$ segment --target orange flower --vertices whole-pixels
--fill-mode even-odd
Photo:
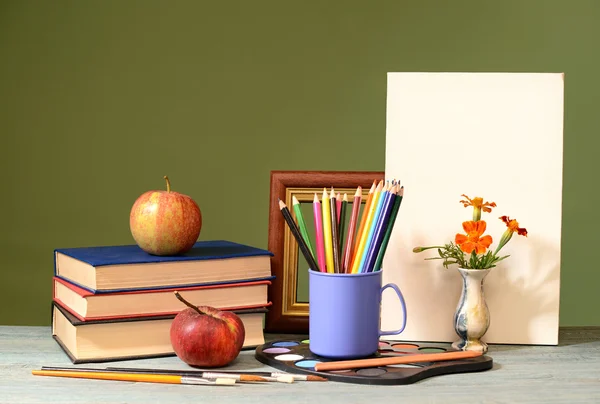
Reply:
[[[468,254],[470,254],[474,249],[477,254],[485,253],[486,249],[492,244],[492,237],[488,235],[481,237],[486,229],[486,221],[479,221],[469,221],[463,222],[463,229],[468,234],[456,234],[455,239],[455,243],[460,246],[461,250]]]
[[[484,212],[490,213],[492,207],[496,207],[496,204],[493,202],[483,202],[483,198],[479,197],[474,197],[476,198],[471,199],[467,196],[464,194],[460,195],[464,197],[468,200],[461,200],[460,203],[463,203],[464,207],[472,206],[475,208],[483,209]]]
[[[520,235],[527,236],[527,232],[526,228],[520,228],[518,223],[517,220],[513,219],[512,220],[507,216],[501,216],[500,218],[507,226],[509,231],[513,232],[511,233],[517,232],[519,236]]]
[[[527,236],[527,229],[519,227],[519,223],[515,220],[511,220],[508,216],[501,216],[500,218],[507,226],[507,228],[502,235],[502,236],[494,254],[497,254],[511,239],[514,233],[516,233],[520,235]]]
[[[476,197],[472,199],[464,194],[460,195],[467,199],[459,201],[465,206],[463,207],[473,206],[473,221],[479,221],[481,217],[481,213],[482,209],[485,212],[489,213],[493,210],[491,208],[496,207],[496,204],[493,202],[483,202],[483,198],[479,197]]]

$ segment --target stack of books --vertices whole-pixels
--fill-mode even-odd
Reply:
[[[264,317],[269,305],[268,288],[273,278],[271,271],[271,252],[253,247],[228,241],[198,241],[191,250],[179,256],[155,256],[148,254],[135,245],[72,248],[55,250],[53,289],[52,328],[53,337],[74,363],[99,362],[175,355],[170,340],[170,325],[176,314],[187,308],[175,295],[175,290],[186,300],[197,306],[210,306],[223,310],[230,310],[238,314],[244,324],[246,333],[244,349],[253,348],[264,343]]]

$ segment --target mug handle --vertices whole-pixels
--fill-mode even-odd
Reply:
[[[381,295],[386,288],[392,288],[396,293],[400,301],[402,309],[403,319],[403,323],[400,329],[391,331],[383,331],[379,330],[379,336],[386,335],[396,335],[402,333],[405,328],[407,320],[406,315],[406,307],[404,299],[402,294],[400,290],[397,285],[392,283],[389,283],[381,288]]]

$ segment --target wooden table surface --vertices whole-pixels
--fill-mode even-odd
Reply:
[[[489,354],[494,360],[494,368],[485,372],[432,377],[410,385],[398,386],[374,386],[332,382],[310,382],[254,384],[241,384],[230,387],[173,385],[31,376],[31,370],[46,366],[73,366],[52,338],[49,327],[0,326],[0,403],[173,403],[218,404],[237,403],[307,403],[313,404],[356,403],[469,403],[600,403],[600,327],[562,329],[559,346],[520,346],[492,345]],[[150,367],[186,370],[187,366],[176,357],[79,366],[98,366]],[[237,370],[273,370],[255,360],[252,351],[244,351],[229,368]]]

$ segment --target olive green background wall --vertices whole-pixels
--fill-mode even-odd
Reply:
[[[386,73],[392,71],[455,71],[566,72],[561,325],[600,325],[600,275],[597,259],[600,194],[598,189],[600,80],[600,1],[398,1],[4,1],[0,2],[0,131],[1,141],[0,324],[49,325],[53,248],[132,243],[128,222],[129,207],[143,191],[164,188],[163,174],[169,175],[174,190],[189,194],[199,203],[205,219],[200,239],[223,238],[267,248],[269,173],[272,169],[309,170],[384,170]],[[464,138],[465,150],[476,149],[475,141]],[[522,202],[542,206],[542,199]],[[469,164],[460,155],[456,164]],[[531,164],[523,154],[522,165]]]

